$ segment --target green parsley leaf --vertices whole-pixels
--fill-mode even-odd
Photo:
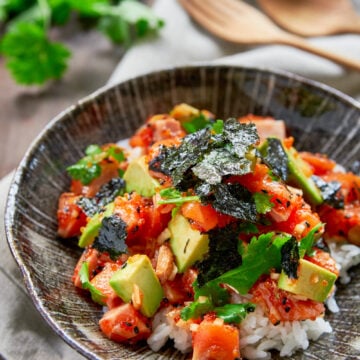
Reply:
[[[315,240],[317,236],[316,235],[324,224],[323,223],[319,223],[310,231],[308,233],[305,237],[300,240],[299,248],[299,252],[300,258],[302,258],[306,255],[311,256],[312,254],[312,248]]]
[[[87,185],[93,180],[101,175],[101,167],[96,163],[89,162],[86,158],[84,158],[80,160],[75,164],[68,167],[67,170],[69,174],[73,179],[81,181],[82,185]]]
[[[163,199],[158,201],[159,204],[173,204],[180,205],[186,202],[193,201],[199,201],[199,197],[197,196],[183,196],[181,192],[174,188],[165,188],[167,189],[162,189],[159,194]]]
[[[106,152],[108,156],[113,158],[118,162],[120,163],[126,160],[125,154],[124,153],[122,149],[116,146],[110,146],[107,150]]]
[[[149,7],[139,2],[131,0],[123,0],[118,5],[114,6],[107,4],[96,4],[91,7],[91,10],[101,17],[98,28],[115,43],[129,45],[132,39],[141,38],[155,33],[164,25],[164,21],[158,18]]]
[[[238,324],[243,320],[244,320],[246,316],[249,312],[253,312],[255,309],[255,304],[249,303],[244,303],[240,304],[227,304],[221,307],[217,307],[213,310],[219,318],[223,319],[225,323],[231,323]]]
[[[93,155],[100,154],[102,151],[101,147],[98,145],[92,144],[88,146],[87,147],[85,150],[85,154],[89,156]]]
[[[257,192],[253,194],[254,202],[255,200],[256,211],[260,214],[265,214],[270,211],[274,205],[270,200],[270,196],[268,194],[261,192]]]
[[[80,180],[83,185],[87,185],[93,180],[101,175],[101,168],[99,164],[102,160],[110,157],[114,159],[119,162],[119,163],[127,159],[126,158],[122,149],[116,146],[111,146],[105,151],[102,150],[100,146],[92,144],[87,147],[85,151],[86,156],[81,159],[75,164],[68,167],[67,170],[69,174],[72,178],[76,180]]]
[[[88,290],[90,291],[92,300],[102,305],[105,305],[104,300],[105,296],[92,284],[91,283],[89,279],[89,270],[88,263],[84,260],[80,269],[79,274],[80,280],[83,288]]]
[[[212,125],[212,131],[216,134],[221,134],[223,132],[224,126],[224,121],[220,119],[217,119]]]
[[[59,79],[63,74],[67,67],[67,63],[70,53],[66,47],[59,43],[51,42],[48,38],[46,33],[42,27],[33,23],[19,23],[10,29],[5,35],[2,40],[0,49],[6,60],[6,65],[18,83],[29,85],[34,84],[41,84],[50,79]]]
[[[202,297],[200,300],[194,301],[190,304],[182,309],[181,312],[181,319],[185,320],[186,321],[190,319],[196,319],[200,318],[205,314],[209,312],[214,309],[214,306],[211,301],[210,298],[206,297]]]
[[[123,19],[118,17],[112,16],[106,16],[101,18],[98,24],[98,29],[105,35],[115,44],[124,44],[127,46],[129,46],[131,42],[131,30],[129,24]]]
[[[266,274],[273,268],[281,269],[281,249],[284,244],[291,239],[291,235],[287,234],[276,234],[273,232],[263,234],[258,237],[253,237],[247,247],[246,247],[242,256],[242,264],[236,268],[229,271],[204,285],[208,287],[217,286],[222,283],[230,285],[234,288],[241,294],[246,294],[261,275]]]
[[[191,119],[187,121],[182,122],[182,126],[188,134],[189,133],[193,133],[204,128],[210,124],[210,120],[202,113],[200,111],[199,114],[195,116],[191,117]]]

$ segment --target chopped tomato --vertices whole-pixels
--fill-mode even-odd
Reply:
[[[338,276],[339,274],[339,269],[338,269],[336,261],[331,257],[329,253],[324,251],[320,249],[315,249],[313,254],[310,256],[305,255],[305,259],[328,270],[332,272]]]
[[[326,182],[335,181],[339,182],[341,186],[339,193],[344,202],[343,208],[336,209],[326,204],[319,207],[318,210],[321,220],[326,224],[326,228],[325,237],[337,240],[347,240],[357,245],[360,245],[360,177],[352,173],[336,173],[334,172],[321,176]]]
[[[103,301],[109,309],[111,309],[123,303],[123,301],[118,296],[112,287],[110,286],[109,281],[116,271],[117,271],[121,268],[121,264],[107,262],[102,270],[92,278],[91,283],[98,290],[104,295]]]
[[[83,185],[80,180],[72,180],[71,187],[71,191],[78,195],[82,195],[87,197],[91,197],[95,196],[98,191],[100,190],[101,186],[109,182],[111,179],[119,177],[119,164],[116,162],[108,162],[104,161],[99,164],[101,168],[101,172],[100,176],[91,181],[89,185]]]
[[[303,201],[301,195],[297,192],[289,187],[280,182],[273,181],[269,174],[269,169],[266,165],[260,164],[256,164],[254,172],[241,176],[231,177],[231,182],[238,182],[247,188],[252,193],[258,192],[261,193],[268,194],[273,206],[270,215],[277,222],[284,221],[288,219],[293,210],[301,207]]]
[[[286,149],[290,149],[293,146],[294,142],[294,138],[291,136],[284,138],[283,140],[283,144]]]
[[[83,262],[87,262],[88,266],[89,274],[89,278],[90,280],[104,267],[106,262],[112,262],[109,256],[105,253],[101,253],[95,249],[89,247],[85,249],[77,263],[73,273],[72,280],[76,287],[82,288],[82,286],[79,275],[80,270],[82,266]]]
[[[197,329],[193,334],[193,355],[192,360],[226,360],[241,359],[240,353],[239,336],[239,330],[235,327],[231,325],[225,324],[219,319],[212,320],[205,318],[200,324]]]
[[[301,207],[294,210],[286,221],[280,222],[274,225],[274,230],[277,230],[289,233],[296,237],[298,239],[300,239],[307,235],[314,227],[320,223],[320,219],[317,213],[313,212],[310,207],[307,203],[303,202]],[[323,228],[319,230],[323,233]]]
[[[166,299],[166,302],[174,305],[178,304],[182,304],[186,301],[192,301],[194,297],[194,290],[192,285],[196,279],[196,273],[194,269],[189,269],[183,274],[177,274],[174,280],[166,281],[163,285],[164,294]]]
[[[58,235],[63,238],[67,238],[77,236],[81,234],[81,228],[86,225],[87,217],[80,207],[77,204],[77,202],[81,196],[76,195],[73,193],[62,193],[59,199],[58,206],[57,214],[58,224]]]
[[[187,218],[191,221],[192,226],[201,231],[207,232],[217,226],[218,222],[218,214],[214,208],[210,205],[202,205],[200,202],[194,201],[184,203],[181,207],[181,213]]]
[[[356,205],[348,204],[350,205],[345,205],[343,209],[336,209],[327,205],[322,205],[319,209],[319,214],[321,219],[326,225],[324,234],[325,238],[342,241],[343,240],[347,240],[356,245],[360,246],[360,205]]]
[[[141,314],[130,304],[126,303],[107,311],[99,321],[100,328],[105,335],[112,340],[119,342],[124,342],[135,343],[140,340],[148,338],[151,332],[149,320]]]
[[[157,209],[153,204],[152,199],[146,198],[134,192],[115,199],[115,205],[114,214],[117,214],[127,225],[127,237],[126,242],[129,247],[133,247],[138,252],[146,252],[151,258],[155,250],[156,242],[152,241],[164,230],[171,216],[171,213],[161,213],[160,211],[156,211]]]
[[[298,240],[304,236],[316,225],[320,222],[318,214],[312,211],[311,207],[305,202],[302,196],[302,192],[297,189],[287,186],[281,182],[273,181],[269,174],[269,170],[267,166],[262,164],[256,164],[254,172],[241,176],[232,176],[229,181],[234,182],[238,182],[247,188],[252,193],[258,192],[268,194],[270,202],[274,205],[269,213],[269,215],[274,222],[274,224],[263,229],[268,231],[275,230],[283,231],[294,235]]]
[[[276,280],[267,277],[259,281],[254,285],[250,292],[253,296],[251,301],[257,303],[262,307],[272,323],[276,324],[282,321],[299,321],[309,319],[313,320],[325,312],[325,308],[323,303],[307,299],[305,300],[298,297],[288,292],[278,288]]]
[[[177,137],[181,137],[185,136],[185,132],[182,128],[180,122],[176,120],[169,115],[165,114],[159,114],[161,115],[156,115],[149,118],[146,124],[139,129],[136,133],[130,140],[130,145],[134,147],[139,146],[147,149],[154,143],[160,141]]]
[[[300,157],[307,163],[311,166],[314,175],[323,175],[327,173],[332,171],[336,165],[334,161],[330,159],[326,156],[321,154],[306,152],[299,152]]]

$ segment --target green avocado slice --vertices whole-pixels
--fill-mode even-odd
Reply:
[[[83,230],[78,243],[79,247],[83,248],[93,243],[94,240],[96,236],[98,236],[102,221],[103,218],[108,217],[113,214],[114,208],[115,206],[113,202],[106,205],[104,211],[99,213],[96,213],[89,221]]]
[[[337,278],[336,274],[311,262],[304,259],[300,259],[297,273],[298,277],[297,279],[291,279],[283,271],[280,275],[278,282],[278,287],[291,293],[297,294],[313,300],[321,302],[325,301],[330,293]]]

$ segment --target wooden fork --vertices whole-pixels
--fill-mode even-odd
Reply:
[[[351,59],[315,46],[307,42],[301,37],[291,34],[283,30],[276,25],[265,15],[254,7],[239,0],[179,0],[186,11],[201,25],[211,33],[220,38],[234,43],[255,45],[258,44],[281,44],[295,47],[325,58],[350,69],[360,71],[360,60]]]

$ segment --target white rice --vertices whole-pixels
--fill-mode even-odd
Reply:
[[[330,251],[331,255],[337,263],[339,267],[340,273],[340,277],[339,281],[343,284],[349,283],[351,279],[348,274],[348,270],[352,267],[360,263],[360,247],[349,243],[344,242],[332,241],[327,241]]]
[[[160,311],[154,316],[152,324],[153,331],[151,335],[147,340],[148,344],[153,351],[157,351],[163,346],[164,346],[168,339],[172,339],[174,342],[174,347],[184,353],[190,352],[192,349],[192,338],[190,328],[190,324],[181,320],[175,322],[174,318],[178,318],[179,311],[171,306],[168,306]]]
[[[310,340],[316,341],[321,335],[332,332],[331,324],[320,316],[314,321],[310,320],[289,322],[284,322],[277,325],[273,325],[264,313],[261,306],[257,306],[254,312],[249,314],[241,323],[240,328],[240,349],[242,357],[249,360],[260,359],[271,359],[271,354],[270,350],[274,349],[278,350],[281,356],[290,356],[298,350],[303,350],[307,348]],[[148,338],[148,344],[153,351],[158,351],[171,338],[174,342],[174,347],[184,353],[190,352],[192,348],[191,326],[186,322],[180,320],[176,322],[180,310],[169,306],[155,315],[152,323],[153,331],[152,335]],[[337,261],[340,272],[340,282],[345,284],[349,282],[350,278],[347,272],[349,268],[360,263],[360,248],[354,245],[346,243],[328,242],[332,257]],[[334,294],[328,299],[326,304],[329,310],[333,312],[339,311],[335,299]],[[238,302],[251,301],[250,297],[245,297],[233,296],[232,302]]]
[[[257,306],[254,312],[249,314],[242,322],[240,328],[240,346],[242,357],[249,359],[271,359],[270,349],[276,349],[280,352],[280,356],[291,356],[296,350],[305,349],[309,346],[309,340],[317,340],[323,333],[330,333],[332,329],[329,323],[320,317],[313,321],[309,320],[289,322],[284,322],[274,326],[265,315],[261,307]]]

